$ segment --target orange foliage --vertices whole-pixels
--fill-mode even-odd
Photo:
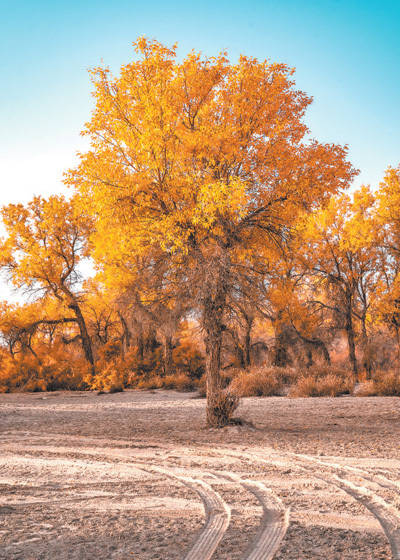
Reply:
[[[236,395],[277,394],[293,382],[292,395],[337,395],[352,388],[353,379],[334,368],[303,369],[315,362],[315,355],[329,363],[328,345],[345,330],[353,371],[357,371],[360,353],[363,367],[370,373],[377,350],[373,348],[374,336],[396,336],[400,354],[400,168],[389,168],[377,192],[363,186],[350,196],[343,194],[356,172],[347,160],[347,147],[311,140],[303,118],[312,98],[296,88],[293,68],[245,56],[232,63],[225,52],[210,58],[195,52],[178,59],[176,49],[140,37],[134,44],[135,59],[122,67],[118,77],[102,66],[92,71],[95,107],[83,133],[90,139],[90,149],[81,155],[78,167],[66,173],[66,183],[75,187],[74,197],[35,197],[28,205],[10,204],[1,211],[7,235],[0,243],[0,266],[16,288],[30,293],[32,300],[24,305],[1,304],[0,313],[1,357],[0,391],[26,390],[89,389],[111,392],[128,388],[208,389],[208,424],[223,425],[223,414],[231,415],[237,404]],[[90,256],[96,267],[96,277],[84,282],[81,264]],[[396,379],[374,380],[374,391],[397,390]],[[249,366],[265,363],[293,364],[298,370]],[[221,370],[221,366],[239,365],[244,371]]]

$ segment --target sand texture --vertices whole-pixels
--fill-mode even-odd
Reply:
[[[363,560],[400,559],[400,398],[360,398],[354,397],[302,399],[274,398],[243,398],[237,414],[249,423],[213,431],[204,427],[205,400],[172,391],[127,392],[108,395],[80,392],[66,392],[0,395],[0,560],[44,560],[212,560],[306,560]]]

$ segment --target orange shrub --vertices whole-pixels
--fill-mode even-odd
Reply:
[[[173,349],[173,362],[176,368],[181,371],[188,374],[191,378],[200,378],[204,371],[204,357],[195,344],[188,340],[183,340]]]
[[[2,356],[0,372],[0,392],[27,391],[83,390],[89,387],[85,381],[88,374],[88,369],[85,361],[70,354],[63,352],[61,347],[54,347],[51,354],[47,353],[44,348],[38,351],[38,358],[30,354],[19,354],[13,359],[8,353]]]
[[[127,371],[117,363],[113,361],[108,364],[98,373],[94,376],[90,374],[85,378],[86,383],[88,384],[89,388],[93,390],[106,391],[114,393],[114,392],[123,391],[127,384]]]
[[[148,376],[144,378],[137,378],[135,388],[143,390],[160,389],[167,389],[180,391],[183,392],[195,390],[195,385],[192,379],[187,374],[178,372],[177,373],[165,376],[156,375]]]

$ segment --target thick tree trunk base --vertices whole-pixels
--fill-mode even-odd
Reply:
[[[232,417],[239,404],[239,398],[236,396],[222,391],[212,397],[207,399],[207,407],[206,416],[207,426],[211,428],[221,428],[230,424],[236,424]]]

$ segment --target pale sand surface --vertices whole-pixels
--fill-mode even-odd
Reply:
[[[131,559],[142,560],[182,560],[198,540],[207,521],[213,525],[191,558],[225,560],[268,558],[291,560],[315,559],[358,560],[400,558],[400,399],[343,397],[335,399],[244,398],[236,414],[255,425],[214,430],[204,429],[205,400],[172,391],[141,392],[127,391],[111,395],[66,392],[0,395],[0,559],[47,560]],[[290,507],[289,526],[284,524]]]

